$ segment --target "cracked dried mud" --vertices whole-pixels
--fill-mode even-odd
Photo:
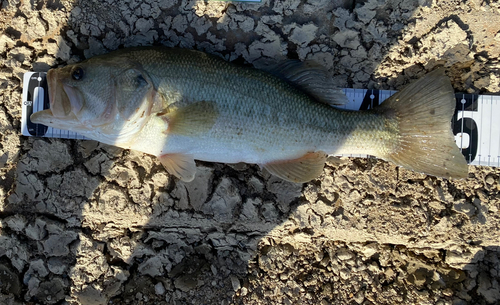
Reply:
[[[348,158],[339,163],[328,163],[321,177],[303,185],[285,182],[262,171],[256,166],[243,164],[231,165],[199,162],[196,180],[186,184],[168,175],[154,157],[89,141],[23,137],[20,132],[22,77],[26,71],[43,71],[123,47],[147,45],[193,48],[221,56],[227,60],[259,67],[288,58],[316,61],[328,68],[339,87],[397,89],[443,64],[456,92],[499,94],[500,88],[500,5],[497,1],[419,0],[360,1],[344,0],[263,0],[259,3],[158,0],[51,1],[1,0],[0,19],[0,304],[425,304],[500,304],[500,168],[470,165],[468,179],[451,181],[407,171],[381,160]]]

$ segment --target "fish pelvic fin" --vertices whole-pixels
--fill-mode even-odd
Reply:
[[[272,174],[290,182],[301,183],[307,182],[316,178],[322,174],[327,155],[323,152],[312,152],[306,154],[298,159],[277,161],[263,165],[264,168]]]
[[[466,178],[468,173],[468,166],[464,157],[455,143],[454,136],[451,130],[451,118],[455,109],[455,99],[454,92],[449,79],[442,68],[434,71],[417,81],[404,88],[382,104],[376,111],[382,111],[392,122],[396,122],[395,127],[397,136],[388,150],[386,155],[381,157],[403,167],[419,172],[443,178]]]
[[[194,180],[196,173],[196,165],[194,159],[190,156],[182,154],[166,154],[159,156],[160,162],[169,173],[175,176],[184,182],[190,182]]]

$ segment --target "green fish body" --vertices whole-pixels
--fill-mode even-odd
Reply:
[[[331,105],[341,103],[345,98],[340,90],[331,87],[325,72],[316,65],[292,61],[276,66],[277,73],[270,73],[248,67],[241,67],[198,51],[153,47],[118,50],[80,63],[49,71],[48,78],[51,109],[33,114],[30,120],[46,125],[75,131],[97,141],[158,156],[161,162],[170,173],[185,181],[193,181],[196,171],[195,160],[230,163],[242,162],[259,164],[273,174],[290,181],[301,182],[312,180],[321,174],[328,155],[351,154],[369,154],[416,171],[448,178],[462,178],[467,176],[467,165],[454,141],[450,126],[455,100],[450,82],[441,70],[434,71],[400,91],[376,109],[356,112],[340,110]]]

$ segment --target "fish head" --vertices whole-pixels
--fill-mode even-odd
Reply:
[[[140,64],[122,56],[109,57],[105,55],[92,58],[83,62],[47,71],[47,77],[50,105],[50,109],[34,113],[31,117],[32,122],[77,132],[84,130],[92,130],[104,137],[116,138],[142,126],[151,109],[156,91],[149,77]],[[94,140],[103,140],[99,137]]]

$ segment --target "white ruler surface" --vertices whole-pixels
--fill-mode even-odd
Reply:
[[[456,110],[451,122],[451,126],[458,146],[470,165],[482,165],[500,167],[500,96],[467,94],[456,94]],[[32,123],[29,118],[32,113],[49,108],[48,93],[46,78],[46,73],[38,72],[29,72],[24,74],[23,88],[22,125],[22,135],[31,136],[72,139],[88,139],[83,136],[71,131],[63,130]],[[342,89],[350,102],[341,108],[352,110],[367,110],[377,106],[397,91],[385,90],[348,89]],[[355,157],[368,157],[365,155],[348,155]]]

